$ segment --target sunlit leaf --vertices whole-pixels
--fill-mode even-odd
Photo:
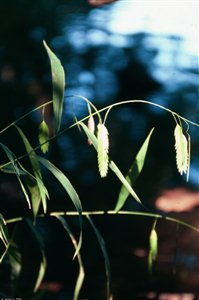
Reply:
[[[37,291],[44,277],[46,269],[46,260],[43,250],[42,253],[42,259],[40,263],[39,268],[37,280],[35,284],[34,291],[34,292]]]
[[[39,127],[39,132],[38,139],[39,137],[39,142],[41,145],[41,151],[45,154],[47,151],[48,153],[49,146],[49,142],[47,142],[49,138],[49,130],[48,126],[45,121],[44,119],[40,124]]]
[[[9,238],[7,229],[5,220],[4,219],[2,215],[0,213],[0,238],[3,242],[5,246],[8,244],[8,240]]]
[[[18,277],[20,273],[21,269],[21,255],[18,248],[17,244],[13,241],[14,237],[14,235],[12,235],[12,239],[10,239],[5,222],[5,221],[2,216],[1,214],[0,217],[0,238],[3,242],[5,247],[3,251],[0,255],[0,264],[5,256],[6,254],[9,258],[11,271],[11,280],[12,290],[14,290],[15,284]]]
[[[65,84],[65,73],[60,61],[48,46],[44,40],[44,45],[47,52],[50,60],[52,77],[53,91],[53,104],[54,118],[55,134],[57,134],[60,128],[63,109],[64,94]]]
[[[188,153],[188,145],[187,140],[183,132],[181,127],[178,123],[175,128],[174,134],[175,138],[175,142],[176,158],[177,168],[180,174],[186,173],[188,169],[188,164],[189,160]]]
[[[126,177],[125,176],[126,181],[131,185],[129,186],[133,186],[136,180],[140,174],[142,170],[144,165],[147,152],[149,144],[150,139],[153,132],[154,128],[153,128],[145,140],[136,156],[136,157]],[[121,188],[116,205],[115,210],[118,211],[122,208],[126,201],[129,195],[129,191],[126,188],[124,184]]]
[[[113,161],[110,161],[109,166],[110,168],[116,175],[125,187],[127,190],[138,203],[142,204],[141,201],[136,193],[128,182],[123,175],[119,169]],[[120,210],[121,208],[120,203],[118,203],[118,204],[115,208],[115,210],[116,212]]]
[[[45,253],[44,248],[44,244],[41,236],[39,232],[33,224],[29,219],[26,219],[26,221],[30,228],[32,233],[34,236],[38,246],[40,250],[41,256],[41,260],[39,265],[39,269],[36,280],[35,281],[34,287],[34,291],[35,293],[38,289],[44,277],[46,270],[46,266],[47,266]]]
[[[0,238],[2,241],[4,245],[4,249],[3,249],[1,254],[0,252],[0,263],[1,263],[3,259],[7,252],[9,245],[9,238],[7,229],[5,221],[2,215],[0,213]]]
[[[12,151],[6,146],[4,144],[0,143],[1,148],[2,147],[6,154],[8,158],[11,163],[11,168],[13,168],[14,173],[15,173],[20,184],[22,190],[24,194],[29,207],[29,208],[31,207],[30,202],[29,196],[23,183],[21,180],[20,176],[22,171],[18,168],[16,163],[15,160],[16,162],[16,157]]]
[[[92,227],[95,233],[101,249],[104,259],[106,273],[107,281],[107,300],[111,300],[112,299],[111,290],[111,271],[109,258],[105,243],[105,242],[102,236],[97,228],[93,222],[89,215],[86,215],[86,216]]]
[[[26,179],[26,183],[31,196],[32,208],[34,218],[36,218],[36,217],[38,213],[41,201],[41,197],[40,193],[36,180],[33,179],[29,177],[27,178]]]
[[[16,125],[15,125],[22,139],[24,144],[30,160],[34,173],[41,178],[41,172],[39,164],[36,153],[35,152],[33,148],[25,135],[21,129]]]
[[[4,251],[3,249],[1,254],[0,252],[0,265],[1,263],[2,262],[4,258],[7,253],[9,246],[9,244],[5,246]]]
[[[109,148],[109,141],[107,127],[106,129],[105,125],[100,123],[101,124],[98,124],[97,138],[98,144],[97,152],[98,154],[98,164],[99,170],[101,177],[105,177],[107,176],[109,160],[108,154]]]
[[[69,180],[65,175],[64,173],[59,170],[59,169],[46,159],[42,158],[43,157],[38,157],[39,162],[45,167],[53,174],[63,187],[66,191],[70,197],[75,207],[79,214],[80,230],[81,230],[79,240],[77,249],[75,255],[76,256],[81,246],[82,240],[82,221],[81,217],[82,211],[82,207],[81,202],[77,193],[73,186]]]
[[[4,165],[6,166],[0,165],[0,171],[1,171],[8,174],[16,174],[16,170],[17,168],[17,173],[21,175],[26,175],[26,172],[22,170],[16,165],[15,166],[15,167],[11,164],[7,165]]]
[[[28,187],[31,193],[32,203],[34,216],[35,218],[37,214],[39,209],[40,203],[42,202],[44,213],[46,213],[47,207],[47,198],[49,198],[48,192],[43,182],[40,167],[37,156],[35,152],[24,133],[23,132],[19,127],[15,125],[23,141],[30,160],[35,178],[35,180],[29,180],[29,184]]]
[[[94,147],[97,152],[98,142],[96,136],[95,137],[94,133],[92,133],[89,129],[84,123],[80,122],[80,125],[83,129],[88,138],[92,143],[92,144]]]
[[[74,291],[73,300],[77,300],[79,299],[79,295],[82,287],[85,275],[84,268],[80,252],[78,249],[78,244],[73,234],[70,229],[69,225],[68,224],[64,218],[60,216],[56,216],[57,218],[61,223],[63,227],[67,232],[68,233],[73,244],[75,249],[76,254],[77,252],[77,256],[79,267],[79,272],[76,283]]]

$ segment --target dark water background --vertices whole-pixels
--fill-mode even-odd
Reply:
[[[87,114],[86,104],[76,98],[68,98],[67,95],[76,94],[89,98],[98,108],[123,100],[143,99],[163,105],[198,123],[198,31],[198,17],[195,10],[185,2],[184,6],[168,3],[158,7],[157,21],[150,11],[150,5],[136,4],[121,1],[97,8],[93,8],[85,1],[1,1],[0,6],[1,28],[0,63],[1,80],[0,84],[1,98],[0,124],[2,128],[28,111],[51,98],[51,81],[49,63],[41,41],[47,42],[60,59],[66,72],[66,86],[63,121],[62,126],[67,126],[73,122],[73,113],[79,119]],[[160,258],[152,278],[148,274],[146,252],[141,257],[135,254],[135,249],[148,249],[148,237],[153,220],[139,217],[105,217],[94,218],[106,241],[110,257],[113,277],[113,292],[116,299],[149,299],[145,294],[150,291],[161,292],[198,292],[198,258],[195,253],[198,246],[191,250],[181,241],[176,247],[176,226],[160,221]],[[135,185],[135,189],[146,206],[153,209],[157,197],[163,190],[181,187],[197,192],[199,184],[198,162],[199,130],[191,125],[189,130],[192,142],[190,179],[188,183],[176,170],[173,132],[175,124],[173,118],[167,113],[155,107],[139,104],[121,106],[110,113],[107,124],[110,134],[110,155],[125,174],[138,150],[151,128],[155,128],[144,170]],[[70,179],[78,192],[85,210],[106,210],[114,208],[121,183],[110,173],[107,179],[101,180],[97,171],[96,152],[87,143],[84,135],[75,128],[62,135],[52,143],[48,158],[64,171]],[[62,287],[60,293],[49,293],[41,299],[71,299],[76,276],[77,266],[71,261],[72,251],[69,240],[56,222],[49,219],[38,224],[45,240],[48,262],[46,282],[59,282]],[[91,230],[85,220],[84,242],[82,252],[87,275],[82,293],[82,299],[96,300],[105,298],[105,275],[102,255]],[[28,213],[15,179],[1,174],[0,190],[1,194],[1,212],[6,218]],[[20,281],[18,294],[28,299],[27,292],[34,274],[35,257],[37,253],[30,241],[24,244],[24,235],[28,234],[25,224],[20,224],[18,231],[18,237],[24,256],[24,267]],[[46,183],[50,192],[49,210],[69,210],[73,208],[63,192],[50,176],[46,174]],[[41,119],[40,114],[35,114],[20,124],[34,146],[37,142],[37,126]],[[10,129],[6,134],[2,135],[2,142],[7,144],[18,155],[25,151],[14,129]],[[1,279],[0,284],[2,293],[8,293],[7,272],[6,262],[1,270]],[[130,198],[124,209],[137,210],[142,209]],[[77,220],[68,219],[74,231],[78,230]],[[187,241],[190,246],[198,235],[188,235]],[[190,217],[184,216],[190,222],[197,220],[197,211]],[[183,249],[174,260],[175,247],[180,248],[180,244]],[[187,278],[193,275],[197,277],[190,283]],[[173,275],[173,270],[177,263],[177,275]],[[187,235],[183,228],[180,237]],[[166,258],[161,260],[161,250]],[[165,22],[164,11],[169,17]],[[46,113],[51,117],[51,110]]]

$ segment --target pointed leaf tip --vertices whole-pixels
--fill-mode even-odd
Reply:
[[[57,57],[49,47],[45,41],[43,41],[43,43],[49,57],[51,66],[52,81],[53,87],[53,102],[54,120],[55,134],[57,134],[60,128],[61,124],[62,115],[63,109],[64,96],[65,84],[65,75],[63,67],[60,61]]]
[[[125,178],[125,184],[122,185],[118,198],[117,203],[115,209],[117,211],[123,207],[130,193],[127,185],[126,184],[127,182],[128,184],[128,185],[132,187],[142,171],[145,161],[151,136],[154,130],[154,128],[152,128],[137,154],[133,163],[129,170],[127,175]]]
[[[44,119],[40,124],[39,127],[39,132],[38,136],[39,142],[41,145],[41,150],[44,154],[48,152],[49,146],[49,141],[48,143],[49,135],[49,129],[47,124]]]

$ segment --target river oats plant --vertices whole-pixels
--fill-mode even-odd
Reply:
[[[79,271],[76,282],[73,295],[73,300],[79,299],[80,292],[84,281],[85,275],[83,260],[81,253],[81,246],[83,242],[83,219],[87,220],[95,234],[102,252],[104,259],[106,278],[107,300],[114,299],[111,290],[111,274],[109,258],[104,240],[98,229],[92,219],[92,215],[114,215],[118,214],[147,216],[154,219],[149,238],[148,264],[149,272],[152,272],[153,263],[157,256],[158,250],[157,219],[163,217],[167,220],[189,228],[198,232],[199,230],[190,224],[164,215],[154,213],[145,207],[133,187],[136,180],[142,171],[150,142],[155,128],[152,128],[142,145],[136,156],[132,165],[129,169],[128,173],[124,176],[114,161],[112,161],[109,155],[109,134],[106,125],[106,121],[111,110],[115,107],[127,104],[139,103],[156,106],[159,109],[163,109],[173,116],[175,127],[174,133],[175,141],[176,163],[178,171],[182,175],[186,174],[188,181],[190,164],[190,137],[188,133],[189,125],[198,126],[199,125],[181,116],[175,112],[158,104],[142,100],[128,100],[110,105],[99,110],[87,99],[83,96],[77,95],[69,96],[86,102],[88,109],[88,115],[81,120],[75,118],[75,122],[66,128],[61,128],[63,108],[65,84],[65,76],[62,64],[44,41],[44,45],[50,61],[52,77],[53,93],[52,101],[45,103],[28,113],[1,130],[1,134],[13,127],[21,139],[26,150],[25,154],[19,157],[14,154],[14,149],[10,149],[7,145],[0,143],[2,149],[5,153],[7,160],[0,165],[0,170],[5,173],[15,175],[18,181],[28,206],[31,212],[31,217],[27,217],[21,216],[16,218],[6,219],[1,213],[0,218],[0,238],[1,242],[0,255],[0,263],[3,264],[5,260],[8,260],[10,265],[10,296],[17,296],[16,282],[19,277],[22,270],[22,260],[20,251],[15,236],[15,232],[17,224],[24,221],[29,231],[28,238],[33,240],[39,250],[39,262],[33,288],[29,293],[28,299],[35,299],[39,293],[39,288],[44,278],[47,266],[47,262],[42,234],[37,223],[39,219],[49,218],[53,218],[57,220],[70,238],[74,248],[74,255],[73,259],[79,263]],[[99,173],[102,178],[106,177],[112,171],[121,182],[121,188],[113,210],[106,211],[85,211],[83,210],[80,198],[73,185],[66,175],[47,159],[46,160],[45,155],[48,151],[51,141],[66,131],[75,127],[78,127],[88,140],[89,144],[96,150],[96,158],[98,162]],[[68,211],[48,212],[48,206],[49,192],[44,182],[42,173],[44,169],[51,173],[63,188],[70,198],[74,206],[74,211]],[[38,125],[38,136],[39,144],[33,147],[30,143],[27,137],[20,127],[20,121],[37,110],[42,110],[43,121]],[[45,120],[45,106],[53,105],[53,134],[49,137],[49,130]],[[141,205],[141,211],[124,211],[122,209],[129,195]],[[79,234],[76,238],[67,222],[69,216],[78,216],[79,224]],[[31,171],[24,167],[23,158],[28,158],[31,166]],[[43,152],[43,156],[36,154],[39,149]],[[105,113],[104,118],[102,118],[102,112]]]

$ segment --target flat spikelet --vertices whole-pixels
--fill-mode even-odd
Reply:
[[[88,128],[91,132],[92,133],[94,134],[95,130],[95,122],[93,116],[91,115],[88,120]],[[91,145],[92,145],[92,142],[89,138],[88,140],[88,144]]]
[[[40,123],[39,130],[39,134],[38,136],[39,142],[41,145],[41,151],[45,154],[47,151],[48,153],[49,143],[50,142],[46,142],[49,138],[49,130],[47,125],[45,121],[44,120]],[[43,144],[44,143],[46,144]]]
[[[98,165],[101,178],[102,177],[106,177],[108,170],[109,156],[108,158],[109,145],[109,141],[107,127],[106,129],[105,125],[100,123],[99,125],[98,123],[98,131],[97,136],[98,146],[97,150],[98,154]]]
[[[187,172],[189,167],[189,158],[188,143],[186,138],[183,132],[181,127],[178,123],[175,128],[174,134],[175,138],[175,144],[176,156],[176,160],[177,168],[180,174],[182,175],[182,174]]]
[[[153,261],[156,259],[158,251],[158,238],[157,233],[155,229],[152,229],[150,235],[149,240],[149,244],[150,248],[148,258],[148,264],[150,273],[152,273],[152,269]]]

